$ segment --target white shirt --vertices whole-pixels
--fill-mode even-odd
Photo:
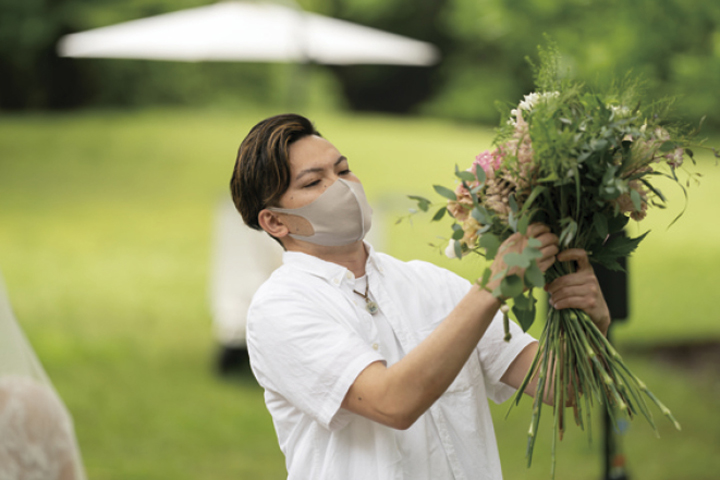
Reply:
[[[487,397],[499,403],[510,397],[514,390],[500,382],[501,377],[515,357],[533,340],[512,323],[512,341],[504,342],[501,315],[496,316],[461,372],[440,399],[408,430],[398,431],[342,409],[341,403],[358,374],[372,362],[382,361],[389,365],[393,362],[392,343],[397,341],[397,354],[404,355],[425,339],[467,293],[472,284],[453,273],[422,261],[402,262],[387,255],[375,253],[368,244],[369,256],[366,271],[370,294],[380,307],[383,318],[376,322],[366,310],[364,301],[354,293],[356,278],[347,268],[302,253],[286,252],[283,257],[284,264],[258,290],[249,309],[247,338],[252,368],[265,393],[266,405],[272,416],[290,480],[391,480],[502,479],[498,452]],[[391,338],[382,322],[390,326]]]

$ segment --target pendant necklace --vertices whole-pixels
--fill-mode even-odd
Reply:
[[[372,315],[376,315],[379,310],[378,304],[369,298],[369,282],[366,278],[366,286],[365,293],[358,292],[357,290],[353,290],[353,292],[361,296],[365,299],[366,304],[365,309]]]

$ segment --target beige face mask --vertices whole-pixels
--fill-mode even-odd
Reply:
[[[314,233],[308,236],[293,234],[289,234],[292,238],[324,246],[338,246],[347,245],[363,239],[371,226],[372,210],[367,201],[363,188],[360,183],[338,179],[310,204],[294,209],[288,209],[269,207],[270,211],[300,216],[309,222],[313,229]]]

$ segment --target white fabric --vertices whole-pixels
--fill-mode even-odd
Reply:
[[[219,343],[226,346],[245,347],[246,317],[252,297],[257,289],[282,262],[282,248],[264,232],[252,230],[243,223],[242,218],[231,201],[223,200],[217,207],[209,294],[214,334]]]
[[[452,470],[439,438],[437,429],[428,414],[420,418],[405,432],[395,432],[397,447],[401,455],[402,470],[406,478],[414,480],[452,478]],[[371,316],[371,327],[377,328],[377,336],[373,335],[378,341],[371,347],[380,352],[388,367],[399,361],[405,354],[401,345],[381,307],[377,313]],[[354,292],[365,292],[367,284],[367,276],[355,279]],[[357,295],[355,303],[362,308],[366,303],[362,295]],[[369,290],[369,297],[374,300],[374,295]]]
[[[75,437],[71,417],[52,386],[34,352],[15,319],[0,277],[0,480],[85,480],[85,475]]]
[[[224,1],[213,4],[140,19],[64,36],[58,44],[59,56],[107,58],[129,58],[188,61],[246,61],[309,62],[344,65],[353,64],[392,64],[430,66],[440,59],[439,50],[431,44],[383,31],[273,3]]]
[[[501,403],[512,395],[513,389],[501,383],[500,378],[512,361],[533,339],[513,324],[512,341],[504,343],[501,314],[496,317],[461,372],[446,392],[414,426],[405,431],[397,431],[341,409],[342,399],[358,374],[373,361],[393,362],[392,351],[381,347],[392,342],[375,323],[353,291],[357,279],[344,267],[296,252],[285,252],[284,263],[256,293],[248,314],[248,347],[253,371],[265,391],[265,400],[274,422],[281,448],[285,455],[289,479],[399,480],[502,479],[496,443],[487,398]],[[387,255],[375,253],[368,244],[370,255],[366,269],[370,292],[380,308],[404,354],[413,349],[441,322],[470,289],[470,283],[451,272],[422,261],[402,262]],[[406,454],[423,463],[414,471],[403,458]]]

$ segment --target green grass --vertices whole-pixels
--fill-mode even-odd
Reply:
[[[72,413],[90,479],[284,479],[284,464],[260,390],[251,379],[218,380],[210,371],[215,348],[207,299],[212,224],[215,205],[225,194],[238,143],[255,122],[274,111],[168,110],[9,116],[0,117],[0,264],[19,320]],[[314,117],[320,131],[348,156],[377,212],[376,224],[384,233],[384,250],[402,259],[422,258],[453,269],[470,279],[481,270],[477,259],[448,260],[428,245],[447,233],[447,225],[430,224],[428,215],[393,225],[412,206],[404,195],[419,194],[440,200],[432,192],[432,183],[451,184],[454,164],[463,166],[491,141],[493,130],[441,121],[318,112]],[[679,339],[720,339],[720,329],[713,288],[720,283],[720,225],[714,221],[720,200],[720,171],[706,155],[700,159],[704,182],[691,190],[687,214],[668,231],[665,227],[682,208],[682,192],[667,191],[673,202],[669,212],[655,212],[639,229],[653,229],[631,264],[631,319],[615,329],[618,344],[663,342]],[[717,479],[720,421],[715,413],[718,397],[717,386],[633,356],[627,360],[675,413],[685,430],[675,433],[658,418],[663,437],[656,441],[641,420],[633,423],[625,442],[634,479]],[[494,408],[505,478],[549,478],[549,440],[542,438],[537,442],[535,467],[526,471],[523,456],[529,411],[527,402],[503,420],[507,405]],[[558,478],[592,479],[599,478],[599,435],[591,448],[581,432],[570,432],[559,450]]]

